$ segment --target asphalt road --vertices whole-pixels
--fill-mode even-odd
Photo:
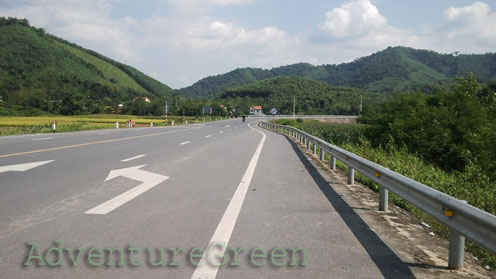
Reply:
[[[55,134],[0,137],[0,278],[383,278],[413,277],[410,271],[380,239],[328,185],[311,166],[294,144],[283,136],[258,128],[254,120],[233,120],[169,127],[118,129]]]

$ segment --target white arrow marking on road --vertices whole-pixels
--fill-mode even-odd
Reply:
[[[26,171],[33,168],[49,163],[54,161],[55,160],[51,160],[47,161],[43,161],[30,163],[11,165],[5,166],[0,167],[0,173],[4,172],[13,171],[17,171],[19,172]]]
[[[205,138],[207,138],[211,137],[211,135],[206,135]]]
[[[184,145],[189,143],[191,142],[188,141],[180,143],[180,145]]]
[[[128,202],[154,187],[159,184],[168,179],[169,177],[154,173],[139,169],[148,165],[141,165],[138,166],[109,171],[110,172],[105,181],[107,181],[120,176],[126,177],[135,180],[143,182],[143,183],[89,210],[84,213],[86,214],[98,214],[103,215],[108,213]]]

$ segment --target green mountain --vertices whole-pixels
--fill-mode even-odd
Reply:
[[[117,105],[121,103],[131,102],[136,96],[146,96],[153,100],[177,95],[171,88],[129,66],[46,33],[42,28],[38,29],[30,26],[27,20],[0,17],[0,85],[1,109],[0,114],[6,114],[15,112],[24,114],[45,112],[66,114],[97,113],[114,110]]]
[[[360,58],[352,62],[336,65],[326,65],[316,66],[306,63],[302,63],[265,70],[256,68],[249,68],[237,69],[229,73],[205,78],[188,87],[176,91],[182,95],[195,98],[211,97],[223,90],[248,83],[281,76],[298,76],[321,81],[333,86],[342,86],[358,88],[374,92],[400,92],[419,89],[428,90],[434,85],[441,86],[451,83],[454,76],[466,76],[467,71],[471,71],[482,82],[496,81],[496,53],[477,55],[440,54],[432,51],[415,49],[403,47],[390,47],[382,51],[369,56]]]
[[[387,96],[358,89],[346,87],[334,87],[322,82],[301,77],[289,76],[268,79],[231,88],[223,91],[213,99],[217,103],[222,103],[232,107],[236,107],[246,113],[251,105],[261,105],[266,114],[273,107],[277,108],[280,114],[293,114],[293,104],[295,104],[297,113],[312,114],[359,114],[361,100],[365,106],[384,100]]]

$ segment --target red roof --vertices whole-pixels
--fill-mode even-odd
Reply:
[[[260,106],[251,106],[250,109],[257,109],[261,110],[263,108]]]
[[[140,98],[141,99],[145,101],[146,102],[150,102],[149,98],[147,97],[137,97],[133,99],[133,103],[134,102]]]

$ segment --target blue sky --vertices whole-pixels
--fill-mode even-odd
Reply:
[[[236,68],[251,67],[269,68],[301,62],[308,62],[316,65],[344,63],[382,50],[387,47],[399,45],[448,53],[483,53],[496,51],[496,5],[494,0],[471,1],[467,0],[293,0],[60,0],[0,0],[0,16],[26,18],[36,27],[43,27],[50,33],[68,40],[134,67],[174,88],[187,86],[206,76],[225,73]]]

